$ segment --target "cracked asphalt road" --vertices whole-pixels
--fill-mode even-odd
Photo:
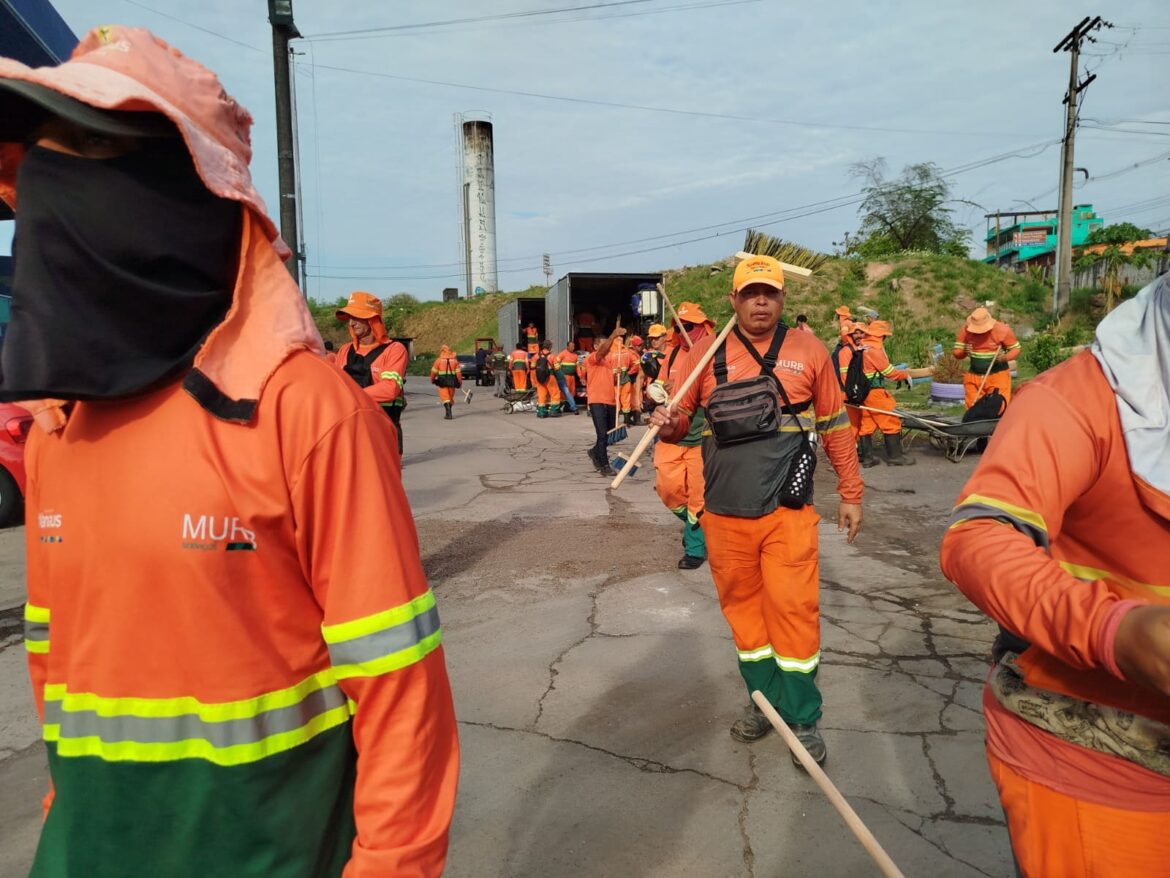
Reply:
[[[795,767],[775,734],[751,746],[735,743],[726,730],[748,702],[708,570],[678,572],[679,526],[654,495],[649,465],[614,495],[584,457],[593,432],[587,416],[538,421],[532,413],[507,416],[485,388],[448,423],[428,386],[411,380],[403,477],[414,508],[425,565],[439,600],[463,748],[463,768],[447,873],[451,876],[870,876],[878,872],[812,781]],[[929,449],[917,448],[918,467],[867,469],[866,519],[857,542],[849,547],[830,522],[821,523],[824,727],[831,777],[907,876],[1010,876],[1013,872],[1006,831],[984,760],[980,694],[994,628],[941,577],[936,552],[950,506],[974,462],[953,465]],[[45,777],[17,636],[0,614],[0,876],[26,874]],[[19,548],[0,533],[0,596],[12,607]],[[823,460],[818,472],[818,507],[827,519],[835,508],[832,474]]]

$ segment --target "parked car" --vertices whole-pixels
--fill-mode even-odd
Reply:
[[[475,356],[472,354],[457,354],[457,361],[459,362],[461,375],[464,380],[474,380],[477,375],[477,368]]]
[[[25,409],[10,403],[0,403],[0,447],[0,525],[15,524],[22,507],[25,484],[24,447],[34,419]]]

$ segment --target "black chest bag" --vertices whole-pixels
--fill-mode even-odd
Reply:
[[[785,324],[779,324],[767,351],[762,358],[737,326],[733,333],[762,369],[759,375],[729,383],[725,346],[716,351],[713,369],[717,385],[710,395],[706,408],[706,415],[717,446],[723,447],[764,440],[784,442],[785,436],[779,431],[782,414],[792,415],[800,430],[800,445],[793,456],[777,498],[779,505],[798,510],[811,501],[816,460],[813,444],[798,415],[811,406],[811,398],[796,406],[792,406],[783,385],[774,372],[787,330]]]

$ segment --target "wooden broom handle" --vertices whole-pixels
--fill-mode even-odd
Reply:
[[[704,370],[736,325],[737,317],[733,314],[727,324],[684,381],[678,391],[673,394],[667,409],[673,411],[677,404],[686,394],[695,381],[703,374]],[[615,489],[621,485],[661,428],[656,425],[650,427],[641,439],[620,471],[611,483],[610,488]]]
[[[857,838],[886,878],[905,878],[904,873],[899,869],[867,827],[818,764],[814,761],[805,748],[761,692],[757,690],[752,692],[751,698],[780,734],[785,743],[841,816],[848,827]]]
[[[678,314],[665,291],[664,284],[658,283],[656,286],[671,314],[674,321],[678,321],[679,329],[688,350],[692,348],[693,344],[689,336],[684,330],[681,319],[679,318]]]

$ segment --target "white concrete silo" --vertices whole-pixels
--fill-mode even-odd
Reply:
[[[461,124],[462,180],[467,296],[498,290],[495,202],[493,125],[490,120],[465,118]]]

